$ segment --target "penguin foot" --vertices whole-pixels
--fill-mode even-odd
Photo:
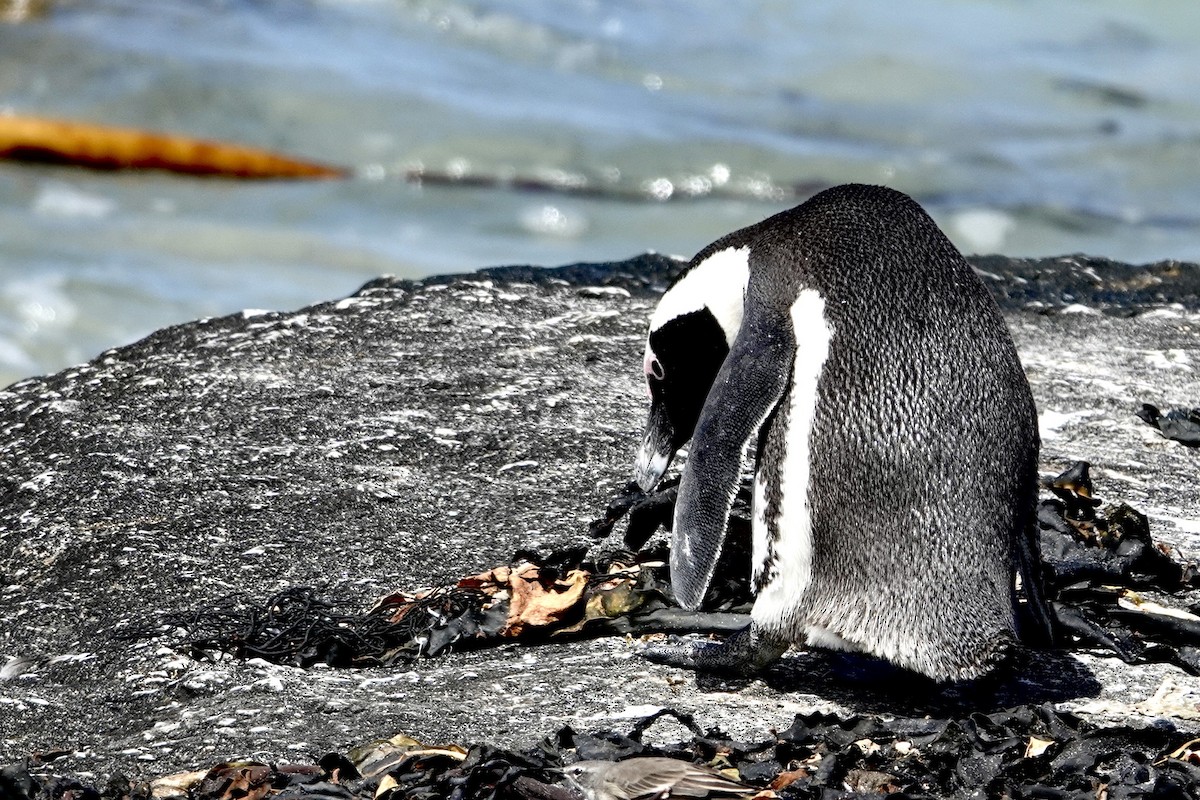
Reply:
[[[638,654],[652,662],[699,671],[744,676],[750,676],[756,674],[779,658],[788,649],[788,645],[771,639],[764,635],[753,624],[736,632],[722,642],[686,640],[671,636],[671,644],[649,645],[641,649]]]

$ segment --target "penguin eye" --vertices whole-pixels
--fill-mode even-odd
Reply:
[[[665,373],[661,364],[656,357],[651,357],[646,366],[646,374],[659,382],[665,378]]]

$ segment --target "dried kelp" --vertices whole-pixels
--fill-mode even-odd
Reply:
[[[8,115],[0,117],[0,159],[68,165],[101,170],[136,170],[153,169],[195,175],[247,179],[343,178],[349,174],[343,169],[239,144],[79,121]]]
[[[1157,406],[1146,403],[1135,414],[1150,425],[1159,429],[1163,436],[1191,447],[1200,447],[1200,408],[1170,410],[1164,415]]]
[[[512,563],[459,580],[455,585],[388,595],[366,614],[340,613],[308,588],[293,588],[271,597],[261,609],[245,603],[172,618],[167,622],[187,630],[193,655],[219,651],[304,666],[320,661],[333,665],[389,664],[515,639],[531,641],[556,637],[664,631],[727,633],[742,627],[753,599],[748,582],[750,550],[750,490],[745,485],[735,498],[727,543],[709,598],[713,612],[686,612],[672,605],[664,544],[646,546],[657,529],[671,524],[677,486],[670,484],[647,496],[630,483],[613,499],[603,517],[590,527],[595,538],[609,537],[619,520],[628,520],[619,544],[590,559],[582,549],[544,555],[517,553]],[[1051,496],[1038,506],[1038,523],[1048,591],[1058,615],[1065,646],[1105,648],[1131,663],[1163,661],[1200,675],[1200,616],[1162,600],[1200,587],[1200,570],[1154,542],[1145,516],[1123,503],[1105,507],[1094,495],[1087,463],[1079,462],[1045,485]]]
[[[582,551],[569,556],[570,567],[559,567],[526,553],[518,555],[514,563],[461,579],[455,585],[388,595],[364,614],[338,612],[309,587],[295,587],[276,594],[259,609],[239,596],[223,607],[167,617],[158,624],[185,629],[193,656],[200,657],[218,652],[301,666],[322,662],[337,666],[396,663],[440,655],[451,648],[466,649],[514,639],[535,640],[558,637],[669,630],[731,632],[745,623],[739,614],[687,614],[669,605],[658,559],[616,553],[598,566],[582,560]]]
[[[1065,630],[1081,646],[1098,646],[1112,651],[1129,663],[1164,662],[1173,664],[1191,674],[1200,674],[1200,618],[1183,606],[1156,601],[1153,596],[1181,598],[1186,592],[1200,588],[1200,569],[1152,540],[1147,518],[1124,503],[1101,508],[1102,502],[1094,497],[1087,463],[1079,462],[1047,485],[1056,498],[1043,501],[1038,508],[1042,555],[1053,582],[1056,612]]]
[[[446,798],[465,800],[575,800],[563,779],[563,766],[582,760],[619,760],[668,757],[713,767],[760,790],[754,797],[831,800],[864,796],[1042,798],[1200,798],[1200,757],[1196,735],[1167,725],[1100,727],[1048,705],[1024,705],[1001,711],[944,717],[802,714],[787,728],[762,741],[737,742],[716,730],[701,730],[688,715],[666,710],[636,723],[630,730],[584,733],[565,726],[530,750],[516,752],[487,745],[430,747],[404,736],[364,745],[345,754],[332,752],[311,765],[280,765],[252,762],[218,764],[210,769],[167,775],[137,786],[118,776],[103,790],[103,797],[214,800],[288,798],[319,800],[430,800]],[[0,770],[0,792],[14,800],[102,796],[97,789],[45,776],[45,765],[22,763]],[[642,735],[662,716],[672,716],[691,731],[691,739],[664,746],[644,744]]]

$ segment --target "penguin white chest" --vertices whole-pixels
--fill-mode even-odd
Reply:
[[[791,306],[790,315],[797,346],[789,387],[776,412],[776,425],[786,425],[781,447],[772,453],[765,453],[756,468],[753,503],[753,582],[760,587],[752,613],[753,620],[764,629],[780,631],[789,629],[788,620],[811,583],[813,554],[812,525],[808,496],[811,472],[810,442],[818,401],[817,386],[829,353],[833,332],[825,316],[825,301],[815,289],[804,289]]]

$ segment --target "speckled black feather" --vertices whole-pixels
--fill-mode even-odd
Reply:
[[[882,655],[906,649],[905,665],[941,679],[978,676],[1018,635],[1015,574],[1020,569],[1034,613],[1023,615],[1039,628],[1026,634],[1029,639],[1048,642],[1051,612],[1041,596],[1036,540],[1032,532],[1039,433],[1031,393],[997,305],[966,261],[919,206],[905,195],[882,187],[850,185],[827,190],[803,204],[723,238],[699,253],[693,265],[728,247],[749,247],[750,274],[743,325],[701,414],[680,493],[680,520],[690,520],[701,531],[697,536],[676,524],[676,541],[685,540],[693,555],[709,558],[720,521],[712,519],[736,473],[709,451],[735,443],[730,424],[741,434],[766,401],[775,407],[759,435],[758,470],[766,479],[767,526],[779,523],[789,427],[789,396],[763,398],[780,387],[763,375],[787,378],[787,364],[753,364],[760,354],[789,358],[806,347],[804,340],[775,345],[780,330],[796,338],[788,312],[802,291],[816,290],[833,337],[816,387],[817,403],[809,444],[811,473],[807,496],[812,523],[812,583],[795,608],[786,610],[776,637],[802,642],[809,626],[820,626]],[[693,595],[709,563],[682,569],[684,584]],[[775,553],[768,553],[764,581],[770,578]],[[753,377],[752,387],[737,384],[746,374]]]

